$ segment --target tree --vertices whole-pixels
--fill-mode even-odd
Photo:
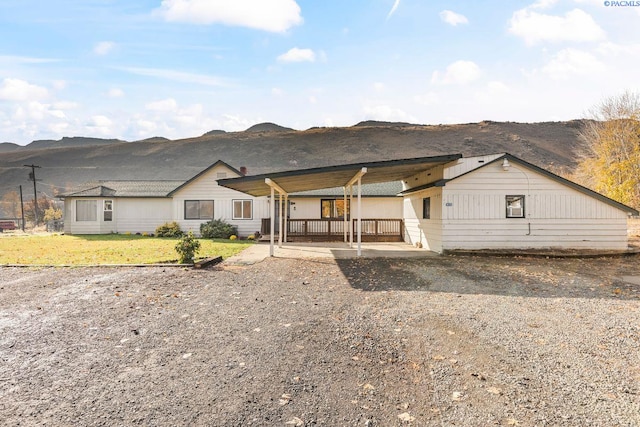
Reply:
[[[640,208],[640,93],[625,92],[621,95],[608,98],[595,107],[590,112],[590,120],[586,122],[581,134],[585,146],[585,150],[576,172],[576,179],[586,186],[591,188],[615,200],[636,208]]]
[[[43,218],[45,212],[51,208],[52,212],[60,209],[56,209],[55,201],[49,198],[44,194],[38,197],[38,203],[39,221],[47,220]],[[25,202],[24,207],[25,220],[33,223],[35,220],[35,204],[33,199]],[[60,210],[60,215],[63,213]]]
[[[20,198],[19,194],[15,191],[10,191],[4,195],[1,201],[2,207],[1,211],[3,211],[5,215],[11,218],[18,218],[21,216],[20,207]]]

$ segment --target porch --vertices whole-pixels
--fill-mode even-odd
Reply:
[[[286,219],[286,240],[290,242],[333,242],[344,241],[349,237],[349,223],[355,236],[357,233],[357,221],[345,221],[341,219]],[[362,219],[361,234],[361,242],[404,242],[404,225],[402,219]],[[266,236],[271,236],[271,218],[263,218],[261,224],[261,235]],[[275,232],[278,236],[279,230],[277,220],[275,226]]]

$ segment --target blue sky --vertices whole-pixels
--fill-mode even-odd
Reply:
[[[159,135],[174,139],[197,136],[214,129],[237,131],[266,120],[297,129],[319,126],[350,126],[362,120],[402,121],[426,124],[477,122],[483,120],[531,122],[578,119],[604,98],[626,91],[638,91],[640,83],[640,3],[593,0],[474,1],[374,0],[55,0],[1,0],[0,5],[0,140],[24,145],[35,139],[57,139],[63,136],[86,136],[135,140]]]

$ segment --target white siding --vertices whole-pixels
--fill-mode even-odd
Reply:
[[[114,200],[113,223],[114,232],[121,233],[154,233],[156,228],[164,223],[172,221],[172,202],[170,198],[119,198]]]
[[[437,252],[442,252],[442,188],[432,188],[426,190],[414,193],[404,198],[404,211],[405,241],[410,244],[415,245],[419,243],[426,249]],[[423,219],[423,199],[428,197],[431,198],[431,210],[430,219]]]
[[[362,219],[398,219],[402,218],[403,210],[402,198],[393,196],[395,197],[362,197]],[[290,217],[294,219],[317,219],[321,218],[321,200],[326,198],[291,198],[292,205],[290,212]],[[354,197],[351,207],[351,211],[354,218],[356,218],[357,212],[357,198]]]
[[[448,183],[443,189],[442,217],[443,249],[538,248],[566,248],[623,249],[627,248],[626,231],[626,213],[612,206],[562,184],[523,166],[512,163],[506,172],[499,161]],[[525,218],[506,218],[505,195],[525,195]]]
[[[219,186],[216,181],[218,172],[225,172],[227,179],[238,176],[223,165],[218,165],[205,173],[181,189],[173,195],[173,219],[178,222],[183,231],[191,231],[199,235],[200,224],[208,220],[184,220],[184,201],[189,200],[214,200],[214,218],[223,220],[237,227],[239,236],[246,236],[260,230],[261,226],[261,218],[268,218],[268,203],[266,197],[257,198],[228,188]],[[253,219],[233,219],[233,200],[253,200]]]
[[[444,179],[452,179],[472,170],[480,167],[502,156],[504,154],[493,154],[483,156],[471,157],[458,159],[457,161],[447,164],[443,176]]]

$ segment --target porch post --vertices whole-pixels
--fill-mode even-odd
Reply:
[[[349,233],[350,239],[349,244],[350,242],[350,248],[353,248],[353,216],[351,213],[349,216]],[[353,204],[353,187],[349,186],[350,191],[349,202],[349,203],[350,208]]]
[[[358,209],[357,235],[358,244],[357,251],[357,256],[362,256],[361,245],[362,222],[361,196],[361,176],[358,179],[358,203],[357,201]]]
[[[280,207],[279,212],[279,218],[278,220],[279,224],[279,228],[278,247],[280,248],[282,247],[283,227],[283,209],[284,195],[281,193],[279,193],[279,203]]]
[[[343,210],[344,208],[343,215],[343,223],[344,241],[346,244],[347,240],[347,218],[348,214],[347,203],[347,198],[346,187],[343,187]]]
[[[284,212],[284,236],[283,240],[285,244],[287,242],[288,228],[288,212],[289,208],[288,193],[286,193],[284,203],[285,207]]]
[[[271,187],[270,202],[270,256],[273,257],[274,255],[274,243],[275,221],[275,191],[273,187]]]

